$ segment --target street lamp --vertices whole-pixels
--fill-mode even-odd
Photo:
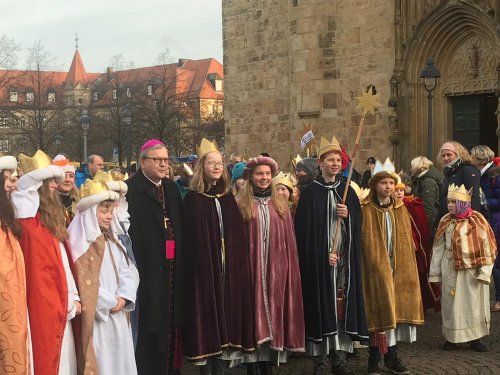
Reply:
[[[424,86],[427,92],[428,106],[428,124],[427,137],[428,135],[427,144],[427,156],[431,161],[433,157],[432,152],[432,127],[433,129],[432,118],[433,113],[432,102],[433,97],[432,93],[435,88],[437,84],[437,79],[441,76],[440,72],[434,64],[434,60],[429,58],[427,61],[426,65],[420,74],[420,78],[424,78],[423,79]]]
[[[87,110],[86,109],[82,109],[81,113],[80,122],[82,128],[83,134],[83,143],[84,151],[83,162],[86,163],[87,161],[87,143],[88,131],[90,126],[90,122],[91,120]]]
[[[129,107],[129,104],[126,104],[121,114],[122,121],[124,125],[124,127],[126,131],[126,137],[127,159],[127,168],[130,166],[131,162],[131,148],[130,141],[131,135],[130,137],[132,119],[133,115]]]

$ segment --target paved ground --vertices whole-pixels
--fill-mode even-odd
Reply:
[[[413,344],[398,344],[400,357],[405,365],[415,374],[421,375],[442,374],[475,374],[482,375],[489,374],[500,375],[500,313],[492,313],[491,330],[491,335],[483,339],[490,349],[488,353],[477,353],[469,350],[468,346],[464,344],[461,350],[453,352],[444,351],[440,349],[443,342],[441,334],[441,318],[439,314],[429,311],[426,315],[426,324],[417,331],[417,342]],[[273,375],[312,375],[313,369],[309,359],[302,357],[290,359],[288,364],[273,369]],[[367,351],[361,349],[358,356],[348,358],[348,366],[359,374],[365,374],[367,359]],[[193,366],[186,364],[182,371],[182,375],[199,375],[199,370]],[[225,370],[227,375],[245,375],[246,371],[242,369]]]

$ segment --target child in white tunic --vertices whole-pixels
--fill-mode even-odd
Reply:
[[[139,281],[138,271],[119,241],[110,230],[119,193],[108,190],[106,184],[87,180],[81,191],[82,197],[77,207],[78,212],[69,228],[71,239],[71,247],[79,286],[81,291],[80,296],[82,304],[82,335],[77,342],[79,371],[98,372],[100,375],[137,375],[132,335],[127,313],[133,310]]]
[[[485,218],[478,212],[471,210],[471,195],[462,184],[459,188],[453,184],[448,189],[448,207],[449,213],[442,218],[436,233],[431,260],[429,276],[429,283],[441,283],[441,300],[443,325],[442,331],[446,341],[443,347],[444,351],[457,349],[457,343],[469,342],[472,350],[480,352],[487,351],[487,347],[480,341],[481,337],[489,334],[490,318],[489,293],[489,284],[497,249],[494,233]]]

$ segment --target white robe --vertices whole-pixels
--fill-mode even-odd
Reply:
[[[70,268],[69,262],[65,248],[62,242],[59,242],[59,246],[63,265],[66,276],[68,292],[68,310],[67,321],[62,342],[61,352],[58,375],[77,375],[77,363],[74,339],[71,321],[76,315],[76,308],[75,301],[80,301],[79,296],[75,281]]]
[[[442,332],[447,341],[454,343],[461,343],[478,339],[489,334],[490,318],[489,285],[493,265],[484,266],[479,268],[460,270],[455,270],[451,246],[452,235],[456,225],[453,221],[447,229],[444,236],[434,244],[430,267],[429,282],[441,282],[441,300],[443,327]]]
[[[134,311],[137,290],[139,283],[139,274],[132,262],[128,263],[122,248],[110,241],[106,241],[104,254],[100,274],[100,284],[93,333],[93,341],[99,373],[99,375],[137,375],[137,371],[131,329],[126,312]],[[109,312],[117,305],[117,295],[130,302],[119,312],[113,314]]]

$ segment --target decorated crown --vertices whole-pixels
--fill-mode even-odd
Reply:
[[[382,164],[377,158],[373,172],[373,176],[374,176],[379,173],[386,173],[391,175],[396,179],[397,179],[397,175],[395,172],[395,167],[392,161],[387,157],[384,163]]]
[[[106,173],[102,171],[98,171],[95,175],[93,179],[94,183],[101,183],[106,185],[109,190],[122,193],[126,193],[129,187],[122,181],[123,175],[119,172],[116,171],[112,172]]]
[[[85,198],[104,192],[109,191],[109,189],[105,182],[100,181],[99,179],[96,181],[89,179],[87,179],[80,189],[80,196],[82,199]],[[102,172],[102,174],[106,175],[106,173]],[[97,176],[98,178],[97,173],[95,179]]]
[[[297,153],[296,157],[292,158],[292,161],[291,161],[293,168],[296,168],[297,164],[302,160],[302,158],[299,153],[298,155]]]
[[[321,158],[321,156],[329,152],[334,151],[341,153],[341,148],[340,144],[334,135],[332,137],[331,141],[330,141],[323,137],[321,137],[319,146],[317,149],[318,158]]]
[[[294,186],[294,182],[293,181],[290,173],[285,174],[281,171],[273,178],[272,182],[273,186],[275,186],[279,184],[281,184],[293,190]]]
[[[35,170],[44,168],[48,167],[52,164],[52,160],[47,154],[40,150],[37,150],[33,157],[29,157],[21,153],[18,157],[21,168],[24,174],[26,174]]]
[[[454,199],[466,202],[471,202],[471,198],[473,189],[471,186],[471,189],[467,191],[464,185],[463,184],[459,186],[455,185],[456,184],[451,184],[448,189],[448,196],[447,194],[448,199]]]
[[[205,138],[203,138],[200,144],[200,146],[197,146],[196,151],[198,159],[200,159],[205,155],[211,152],[219,152],[219,148],[217,143],[215,140],[211,142],[209,141]]]
[[[360,202],[364,201],[369,194],[370,193],[370,189],[362,188],[356,183],[353,181],[351,181],[350,184],[353,189],[356,193]]]
[[[128,173],[123,174],[118,170],[115,169],[108,172],[113,182],[114,181],[124,181],[128,179]]]

